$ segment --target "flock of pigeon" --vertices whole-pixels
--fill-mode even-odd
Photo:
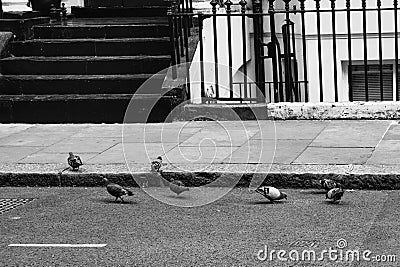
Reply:
[[[330,200],[334,203],[339,203],[344,194],[344,190],[341,184],[332,180],[328,179],[320,180],[321,185],[326,191],[326,199]],[[111,182],[107,179],[103,178],[104,183],[106,184],[106,188],[109,194],[115,197],[115,202],[117,202],[119,198],[124,203],[123,196],[131,196],[134,194],[129,189],[125,188],[120,185]],[[278,200],[287,199],[287,193],[281,192],[276,188],[271,186],[260,186],[254,191],[260,194],[273,203]],[[171,179],[169,182],[169,187],[171,191],[178,195],[186,191],[189,191],[189,188],[185,186],[183,182],[178,180]],[[77,155],[74,155],[71,151],[67,160],[69,165],[73,171],[79,170],[79,166],[83,165],[81,158]],[[163,165],[162,158],[160,155],[157,159],[151,162],[151,172],[158,174],[163,177],[163,172],[161,169]]]

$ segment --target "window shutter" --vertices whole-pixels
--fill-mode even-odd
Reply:
[[[352,79],[353,101],[366,101],[365,88],[365,80],[364,65],[352,65]],[[368,85],[368,95],[369,101],[381,101],[380,82],[380,76],[379,65],[367,65]],[[383,101],[393,101],[393,64],[387,64],[382,66],[383,74]]]

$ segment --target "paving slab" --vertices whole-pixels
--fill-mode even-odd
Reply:
[[[18,162],[24,158],[41,150],[41,147],[34,147],[20,146],[16,147],[10,146],[0,146],[0,162],[3,163],[14,163]]]
[[[382,164],[400,164],[400,140],[388,140],[386,139],[381,141],[377,147],[376,147],[371,156],[366,163],[375,165]]]
[[[111,164],[119,164],[117,163],[125,164],[126,161],[130,164],[139,163],[146,163],[148,164],[159,156],[169,152],[176,145],[167,143],[162,144],[160,143],[146,143],[141,142],[137,143],[119,143],[103,152],[98,154],[87,161],[88,164],[102,164],[106,165]]]
[[[58,153],[62,152],[69,153],[67,152],[86,153],[100,153],[112,147],[118,143],[121,142],[120,138],[114,137],[116,138],[112,138],[90,137],[92,138],[84,137],[72,137],[63,140],[44,149],[42,152],[58,152]]]
[[[296,164],[365,164],[370,156],[371,156],[374,148],[367,148],[351,147],[353,148],[345,147],[309,147],[293,162]]]
[[[234,151],[230,160],[224,160],[224,163],[239,163],[243,164],[248,163],[252,164],[259,163],[272,163],[289,164],[293,162],[307,147],[312,140],[292,140],[277,140],[277,143],[273,140],[249,140],[249,142],[242,146],[238,149]]]
[[[386,132],[392,123],[393,122],[387,121],[359,121],[355,122],[347,121],[332,121],[315,139],[311,144],[311,146],[331,147],[375,147],[384,136]]]

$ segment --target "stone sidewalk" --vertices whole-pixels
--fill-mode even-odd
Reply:
[[[57,174],[68,166],[66,160],[69,151],[80,155],[85,164],[79,172],[65,171],[62,175],[89,175],[102,173],[112,175],[149,172],[149,163],[161,154],[167,164],[164,168],[167,172],[186,172],[209,173],[219,172],[240,173],[336,174],[345,175],[365,174],[378,175],[388,174],[396,176],[392,184],[400,187],[397,176],[400,171],[400,125],[395,121],[382,120],[368,121],[297,121],[280,121],[180,122],[161,124],[61,124],[54,125],[6,124],[0,125],[0,177],[0,185],[13,185],[10,181],[19,175],[42,175]]]

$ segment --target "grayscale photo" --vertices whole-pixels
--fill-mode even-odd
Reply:
[[[400,5],[398,0],[0,0],[0,267],[70,267],[193,266],[352,267],[400,267],[400,73],[399,69]]]

